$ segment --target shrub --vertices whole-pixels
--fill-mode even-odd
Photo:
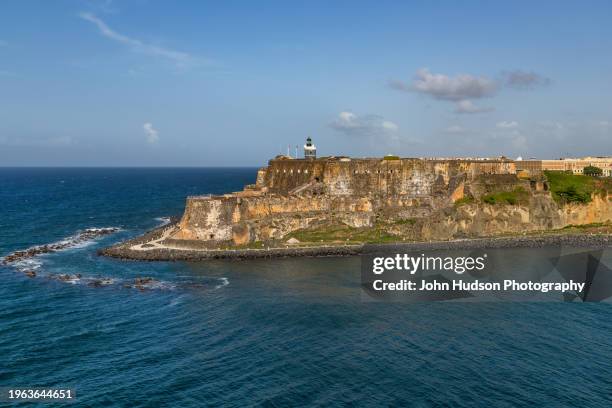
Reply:
[[[551,192],[555,200],[560,203],[587,203],[591,201],[591,194],[595,191],[599,189],[595,179],[591,177],[582,175],[576,175],[564,172],[546,171],[544,173],[548,181]]]
[[[596,176],[598,177],[602,175],[603,174],[603,170],[601,168],[594,166],[586,166],[588,167],[584,167],[583,172],[584,175],[591,176]]]

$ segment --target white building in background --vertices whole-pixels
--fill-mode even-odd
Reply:
[[[603,174],[601,175],[608,177],[612,177],[612,157],[584,157],[582,158],[563,158],[555,160],[542,160],[542,170],[565,171],[571,171],[573,174],[582,175],[585,167],[592,166],[602,169]]]

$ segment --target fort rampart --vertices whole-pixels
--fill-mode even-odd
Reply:
[[[517,184],[515,163],[509,160],[434,160],[387,158],[354,159],[342,157],[313,159],[295,159],[279,158],[271,160],[268,166],[259,170],[255,184],[247,186],[243,191],[219,196],[189,196],[178,230],[170,239],[207,241],[212,247],[225,244],[243,245],[258,241],[279,240],[291,232],[316,225],[341,224],[356,228],[373,226],[379,220],[397,220],[427,217],[469,194],[476,194],[487,185],[482,180],[494,178],[496,184]]]

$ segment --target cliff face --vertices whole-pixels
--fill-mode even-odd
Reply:
[[[411,159],[392,160],[331,158],[312,160],[271,159],[269,166],[258,171],[256,185],[245,186],[245,191],[219,196],[189,197],[178,231],[170,238],[176,240],[197,240],[212,247],[231,245],[244,245],[259,241],[281,240],[294,231],[337,225],[359,228],[375,227],[381,225],[406,225],[402,227],[388,227],[399,237],[414,239],[445,239],[464,236],[486,236],[509,232],[517,232],[558,228],[571,224],[580,224],[612,220],[612,210],[608,197],[598,197],[587,205],[570,205],[559,208],[546,190],[546,184],[520,180],[516,177],[514,163],[506,160],[494,161],[451,160],[447,161]],[[480,203],[479,198],[493,191],[513,191],[518,188],[528,192],[529,200],[516,205],[491,205]],[[467,201],[465,205],[457,206],[463,200]]]
[[[445,214],[441,213],[439,217],[433,217],[424,220],[420,238],[435,240],[465,237],[482,237],[499,235],[504,233],[519,234],[525,232],[542,231],[563,228],[572,225],[584,225],[598,223],[612,222],[612,196],[593,195],[592,201],[586,204],[568,204],[560,206],[554,201],[548,193],[542,194],[532,194],[528,204],[522,205],[489,205],[480,203],[463,206]]]

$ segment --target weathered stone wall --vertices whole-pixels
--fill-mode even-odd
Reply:
[[[188,197],[185,211],[173,240],[199,240],[213,247],[230,244],[243,245],[256,241],[279,240],[293,231],[319,225],[344,224],[354,227],[370,227],[379,222],[413,219],[420,220],[411,224],[409,233],[416,239],[444,239],[463,236],[483,236],[558,228],[571,224],[582,224],[612,220],[612,208],[609,197],[597,197],[588,205],[570,205],[559,208],[552,198],[545,183],[517,179],[514,162],[506,161],[434,160],[407,159],[395,160],[369,159],[324,159],[313,160],[274,159],[270,161],[269,166],[258,171],[256,184],[248,187],[242,192],[210,197]],[[515,206],[505,205],[468,204],[454,208],[453,203],[465,197],[479,197],[490,192],[511,191],[519,186],[530,192],[529,204]]]
[[[387,160],[379,159],[353,159],[343,158],[323,159],[313,160],[274,159],[270,161],[268,166],[258,178],[258,186],[267,187],[270,192],[281,194],[287,194],[300,186],[310,182],[319,182],[324,184],[328,195],[359,195],[372,194],[426,196],[433,193],[436,185],[446,185],[454,177],[464,175],[470,179],[482,174],[515,174],[514,162],[506,161],[482,161],[450,160],[444,161],[413,159]]]
[[[542,231],[563,228],[570,225],[582,225],[596,223],[612,222],[612,196],[603,197],[595,193],[591,202],[587,204],[568,204],[560,207],[547,192],[532,191],[532,195],[527,205],[489,205],[481,203],[465,205],[451,211],[441,211],[424,221],[421,232],[421,239],[448,239],[460,237],[483,237],[504,234],[519,234],[525,232]]]
[[[280,239],[284,233],[306,227],[315,222],[326,220],[330,222],[336,221],[355,227],[373,226],[375,215],[389,208],[394,208],[394,216],[407,217],[419,217],[430,213],[434,202],[429,198],[416,199],[402,196],[376,197],[366,196],[362,197],[321,195],[312,197],[308,196],[285,196],[277,194],[266,194],[261,196],[241,197],[231,195],[211,197],[188,197],[185,212],[179,224],[179,231],[172,237],[178,239],[193,239],[208,240],[214,243],[231,240],[235,243],[243,243],[264,239]]]
[[[572,204],[563,207],[558,210],[559,217],[563,226],[570,225],[579,225],[595,223],[612,222],[612,195],[602,195],[598,193],[594,193],[592,201],[588,205]]]

